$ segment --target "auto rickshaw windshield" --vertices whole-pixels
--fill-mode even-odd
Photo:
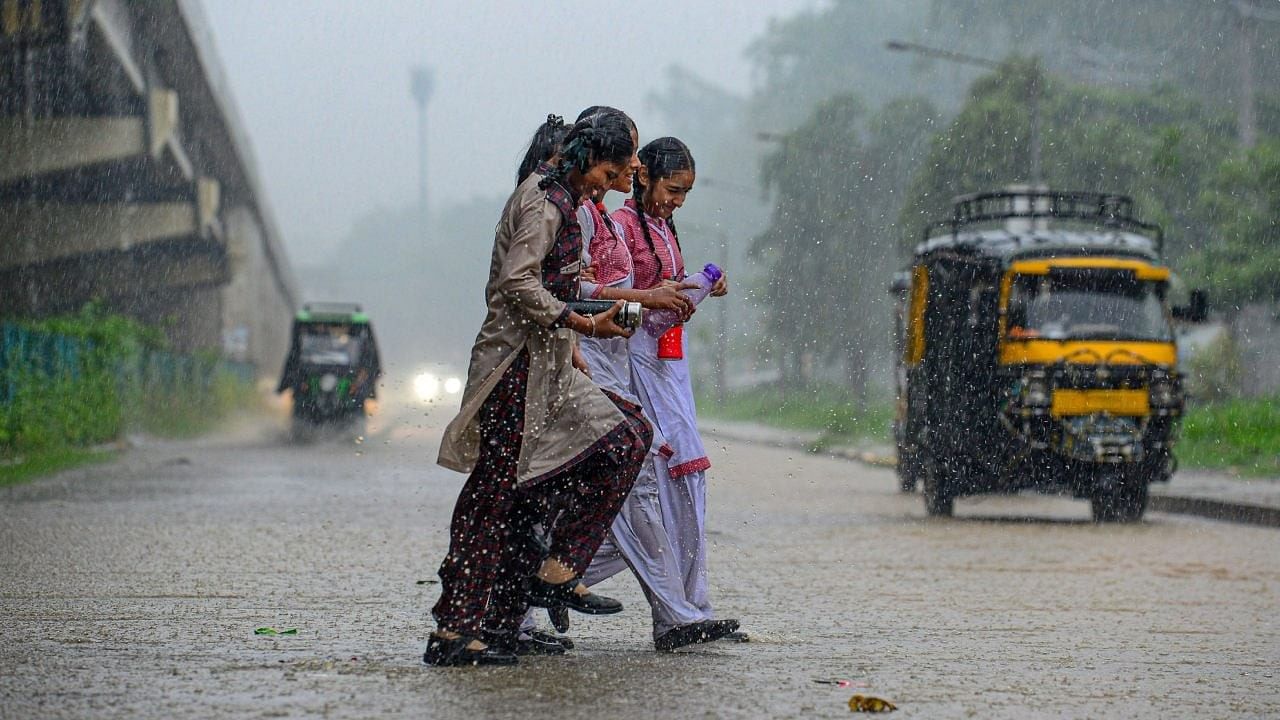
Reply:
[[[359,361],[361,344],[360,340],[350,335],[346,328],[327,326],[306,327],[300,335],[300,356],[303,363],[309,365],[337,365],[352,366]]]
[[[1125,340],[1170,342],[1173,336],[1164,301],[1165,282],[1137,280],[1132,272],[1121,270],[1090,270],[1086,271],[1014,276],[1008,303],[1007,338],[1014,340],[1040,339],[1057,340]]]

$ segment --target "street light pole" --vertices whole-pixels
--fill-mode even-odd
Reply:
[[[410,70],[410,91],[417,108],[418,122],[418,154],[419,176],[418,209],[420,231],[425,232],[427,213],[427,162],[426,153],[427,131],[427,106],[434,88],[434,78],[431,69],[418,65]]]
[[[1029,145],[1029,180],[1034,187],[1042,184],[1041,116],[1042,92],[1042,74],[1038,62],[1027,91],[1030,118]],[[896,52],[910,52],[919,55],[989,69],[998,69],[1003,64],[998,61],[978,56],[935,48],[916,43],[898,40],[889,40],[886,44],[887,49]]]
[[[1247,149],[1256,146],[1257,137],[1255,108],[1255,81],[1253,71],[1253,45],[1260,22],[1280,22],[1280,12],[1264,9],[1254,2],[1247,0],[1235,0],[1230,4],[1236,13],[1238,60],[1240,87],[1239,105],[1237,114],[1238,136],[1241,145]]]

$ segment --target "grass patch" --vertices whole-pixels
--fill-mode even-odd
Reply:
[[[4,461],[0,466],[0,487],[10,486],[64,470],[89,464],[109,461],[118,456],[118,452],[95,450],[80,448],[60,448],[41,451],[33,455],[21,457],[20,462],[15,460]]]
[[[893,407],[890,402],[873,402],[863,409],[851,394],[838,386],[817,386],[789,390],[770,385],[726,394],[723,404],[708,396],[699,398],[698,407],[701,414],[725,420],[751,422],[784,429],[817,431],[823,434],[811,449],[817,451],[836,445],[865,443],[888,444],[892,442]],[[1175,446],[1175,453],[1182,468],[1224,470],[1247,476],[1280,476],[1280,397],[1228,400],[1189,407],[1184,419],[1180,438]]]
[[[1175,454],[1183,468],[1227,469],[1249,476],[1280,476],[1280,398],[1274,398],[1228,400],[1190,407],[1184,417],[1181,438],[1175,446]]]
[[[699,412],[708,416],[732,421],[753,422],[783,429],[817,431],[823,435],[813,449],[818,450],[837,444],[868,443],[887,443],[891,441],[893,409],[889,402],[870,401],[865,406],[846,389],[837,385],[819,385],[788,389],[774,384],[725,394],[724,403],[718,403],[714,397],[700,397],[698,403]]]

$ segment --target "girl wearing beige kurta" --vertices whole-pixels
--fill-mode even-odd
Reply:
[[[442,595],[432,611],[438,625],[423,659],[433,665],[513,664],[515,656],[483,643],[481,625],[490,602],[510,604],[512,594],[522,593],[533,605],[564,605],[580,611],[602,614],[621,610],[620,603],[591,594],[577,580],[591,560],[634,481],[653,435],[637,406],[601,390],[572,366],[574,332],[597,337],[627,337],[630,333],[612,322],[613,312],[588,318],[569,311],[565,302],[576,297],[582,238],[575,215],[579,197],[607,186],[626,171],[635,148],[625,115],[598,114],[578,123],[566,135],[559,165],[542,167],[519,186],[509,200],[497,228],[486,295],[488,312],[474,345],[461,411],[445,431],[438,463],[470,475],[461,492],[452,520],[450,549],[440,569]],[[538,567],[539,549],[530,530],[554,494],[568,494],[575,500],[559,526],[548,558]]]

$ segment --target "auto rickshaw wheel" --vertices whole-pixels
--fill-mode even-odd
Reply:
[[[305,418],[294,414],[291,420],[288,436],[289,441],[295,444],[309,444],[315,441],[317,433],[317,429],[316,425]]]
[[[1093,520],[1098,523],[1115,522],[1127,523],[1141,521],[1149,504],[1149,485],[1146,478],[1138,473],[1124,473],[1108,482],[1103,481],[1099,482],[1090,500]]]
[[[926,512],[930,517],[951,517],[954,512],[954,490],[944,463],[930,459],[922,463],[924,468],[923,490]]]
[[[920,472],[920,464],[914,453],[908,453],[899,447],[896,469],[900,491],[904,493],[914,493],[916,489]]]

